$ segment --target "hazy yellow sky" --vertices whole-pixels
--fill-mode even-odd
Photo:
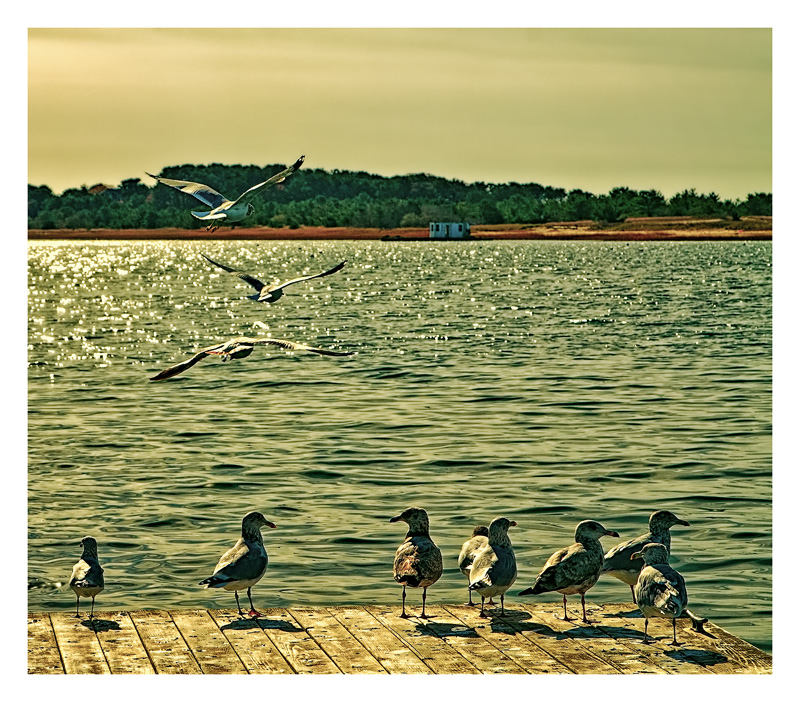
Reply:
[[[772,192],[772,32],[768,29],[30,29],[28,35],[29,183],[62,189],[135,177],[183,163],[269,164],[288,163],[305,153],[307,168],[363,170],[384,175],[424,172],[467,181],[530,182],[603,193],[617,186],[660,190],[666,197],[690,187],[727,198],[744,198],[749,192]]]

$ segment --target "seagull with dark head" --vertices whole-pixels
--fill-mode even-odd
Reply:
[[[240,336],[201,350],[191,357],[162,371],[149,379],[153,381],[159,381],[174,377],[196,364],[208,356],[218,356],[222,358],[223,362],[232,359],[244,358],[250,355],[256,346],[265,345],[275,345],[289,352],[298,351],[305,351],[328,356],[350,356],[356,353],[335,351],[313,347],[301,343],[271,338],[257,338]]]
[[[644,545],[640,551],[632,554],[631,558],[641,559],[643,564],[634,589],[637,604],[645,618],[644,642],[647,643],[648,618],[658,617],[671,619],[673,628],[673,645],[678,645],[676,634],[676,619],[682,616],[688,605],[688,597],[685,581],[682,575],[668,565],[669,553],[665,545],[658,543],[649,543]]]
[[[598,540],[605,535],[619,537],[617,532],[608,530],[597,521],[585,520],[578,524],[575,531],[575,543],[552,554],[545,564],[532,586],[518,593],[520,595],[537,594],[556,591],[563,594],[564,622],[573,620],[567,614],[567,595],[580,594],[584,623],[590,623],[586,615],[585,604],[585,593],[598,581],[603,564],[603,549]]]
[[[236,223],[241,221],[255,210],[252,201],[257,194],[265,188],[280,183],[302,166],[305,157],[301,156],[294,164],[266,180],[253,186],[243,193],[236,200],[230,200],[209,186],[199,183],[166,178],[148,173],[146,174],[161,183],[193,196],[212,209],[208,211],[193,211],[192,215],[196,218],[208,222],[207,231],[215,231],[221,222]]]
[[[104,589],[104,570],[99,564],[96,539],[90,536],[85,536],[80,543],[83,549],[81,558],[74,566],[69,584],[70,588],[74,591],[77,597],[76,617],[80,617],[79,606],[81,597],[91,597],[92,601],[89,619],[93,618],[93,609],[96,595]]]
[[[268,285],[256,278],[227,265],[218,262],[201,253],[201,255],[210,263],[226,271],[235,275],[250,285],[257,291],[256,294],[248,295],[247,298],[258,302],[275,303],[283,296],[285,288],[290,285],[317,278],[328,276],[340,270],[344,267],[346,260],[341,262],[332,268],[321,273],[302,276],[289,280],[283,283],[277,283],[273,285]]]
[[[630,586],[634,604],[636,601],[634,588],[644,561],[640,558],[632,558],[633,554],[641,551],[646,544],[655,543],[664,545],[669,555],[671,548],[670,527],[677,525],[690,526],[689,522],[679,518],[672,512],[665,510],[660,510],[652,513],[649,519],[649,532],[619,544],[611,549],[605,554],[602,572],[612,576],[626,583]]]
[[[212,575],[199,583],[207,588],[220,588],[234,592],[239,616],[244,617],[238,598],[238,590],[246,589],[251,608],[249,615],[254,618],[261,616],[252,603],[251,587],[261,580],[267,570],[268,556],[262,540],[261,526],[276,528],[275,524],[265,518],[260,512],[252,511],[245,515],[242,521],[241,536],[234,546],[222,555]]]
[[[422,508],[410,507],[397,516],[390,519],[391,523],[401,521],[408,524],[408,530],[405,539],[396,552],[393,568],[394,579],[403,586],[402,599],[402,618],[408,618],[405,609],[406,587],[423,587],[421,619],[430,618],[425,614],[426,590],[442,576],[443,564],[441,551],[432,540],[429,533],[429,520],[427,512]]]

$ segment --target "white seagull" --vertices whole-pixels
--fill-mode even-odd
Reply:
[[[487,526],[483,525],[477,525],[473,530],[471,538],[464,542],[458,558],[459,569],[467,578],[469,586],[471,568],[476,556],[488,543],[489,530]],[[472,590],[468,589],[470,606],[474,605],[472,598]]]
[[[215,231],[218,227],[218,223],[222,220],[232,223],[240,222],[255,209],[251,201],[259,191],[265,188],[282,182],[302,165],[305,157],[301,156],[294,164],[263,182],[253,186],[234,200],[230,200],[209,186],[199,183],[165,178],[148,173],[147,175],[166,185],[193,196],[213,209],[209,211],[191,211],[194,217],[201,220],[208,221],[207,231]]]
[[[350,356],[356,353],[351,351],[343,352],[317,348],[300,343],[268,337],[264,338],[257,338],[240,336],[201,350],[188,359],[172,366],[151,377],[150,381],[158,381],[167,379],[179,374],[196,364],[207,356],[214,355],[222,357],[223,362],[232,358],[237,359],[249,356],[257,345],[274,345],[289,351],[301,350],[329,356]]]
[[[74,565],[69,585],[77,597],[76,617],[80,617],[79,607],[80,597],[91,597],[92,603],[89,619],[93,618],[93,610],[95,598],[104,588],[104,581],[103,568],[99,565],[97,550],[97,542],[92,536],[86,536],[80,542],[83,549],[81,559]]]
[[[247,296],[250,299],[259,302],[273,303],[278,301],[282,296],[286,287],[293,284],[330,275],[340,270],[344,267],[346,260],[326,271],[321,273],[298,277],[283,283],[269,286],[256,278],[248,274],[214,260],[203,254],[200,255],[212,264],[226,271],[235,275],[253,287],[257,292],[256,294]]]
[[[238,590],[246,588],[251,608],[249,615],[255,618],[262,615],[254,608],[251,595],[251,589],[265,574],[268,563],[268,557],[264,546],[260,529],[264,526],[276,528],[275,524],[269,521],[260,512],[254,511],[245,515],[242,522],[241,536],[234,546],[222,555],[212,575],[199,583],[207,588],[220,588],[234,591],[239,615],[244,617],[239,603]]]

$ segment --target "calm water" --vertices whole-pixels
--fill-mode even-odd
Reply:
[[[107,584],[97,603],[102,608],[231,607],[233,595],[196,586],[237,538],[242,515],[256,508],[279,526],[264,533],[271,567],[253,593],[257,606],[400,602],[400,589],[390,576],[394,551],[406,532],[388,519],[410,505],[424,506],[431,516],[432,536],[445,553],[445,574],[430,591],[430,602],[463,602],[466,580],[456,568],[456,556],[473,525],[503,514],[519,523],[511,532],[519,564],[518,589],[529,586],[550,552],[571,542],[576,522],[593,517],[628,539],[645,531],[649,513],[669,508],[693,525],[673,528],[673,564],[686,576],[692,609],[755,644],[771,650],[771,247],[770,243],[378,242],[48,242],[29,245],[29,607],[34,610],[70,610],[76,601],[65,584],[86,533],[97,537]],[[200,348],[238,334],[268,335],[359,353],[351,358],[331,358],[258,347],[250,357],[225,363],[209,358],[172,381],[149,383],[148,377]],[[340,274],[290,287],[280,303],[268,307],[243,298],[252,291],[245,283],[206,264],[200,251],[270,281],[324,270],[344,258],[349,262]],[[605,576],[588,594],[589,602],[628,601],[629,587]]]

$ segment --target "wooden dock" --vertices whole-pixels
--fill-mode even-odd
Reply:
[[[261,674],[342,674],[467,674],[490,673],[525,674],[693,674],[772,673],[772,656],[710,623],[705,625],[705,634],[694,630],[689,619],[678,620],[678,646],[672,646],[672,626],[667,620],[651,620],[647,633],[658,638],[655,643],[642,643],[643,619],[633,604],[617,604],[588,607],[591,625],[562,621],[553,616],[562,611],[559,603],[512,603],[502,618],[493,608],[489,619],[478,618],[479,608],[462,605],[428,605],[429,620],[399,618],[399,607],[386,605],[319,607],[266,608],[259,619],[241,619],[235,610],[150,610],[130,612],[96,612],[92,621],[69,612],[28,614],[28,673],[33,674]]]

